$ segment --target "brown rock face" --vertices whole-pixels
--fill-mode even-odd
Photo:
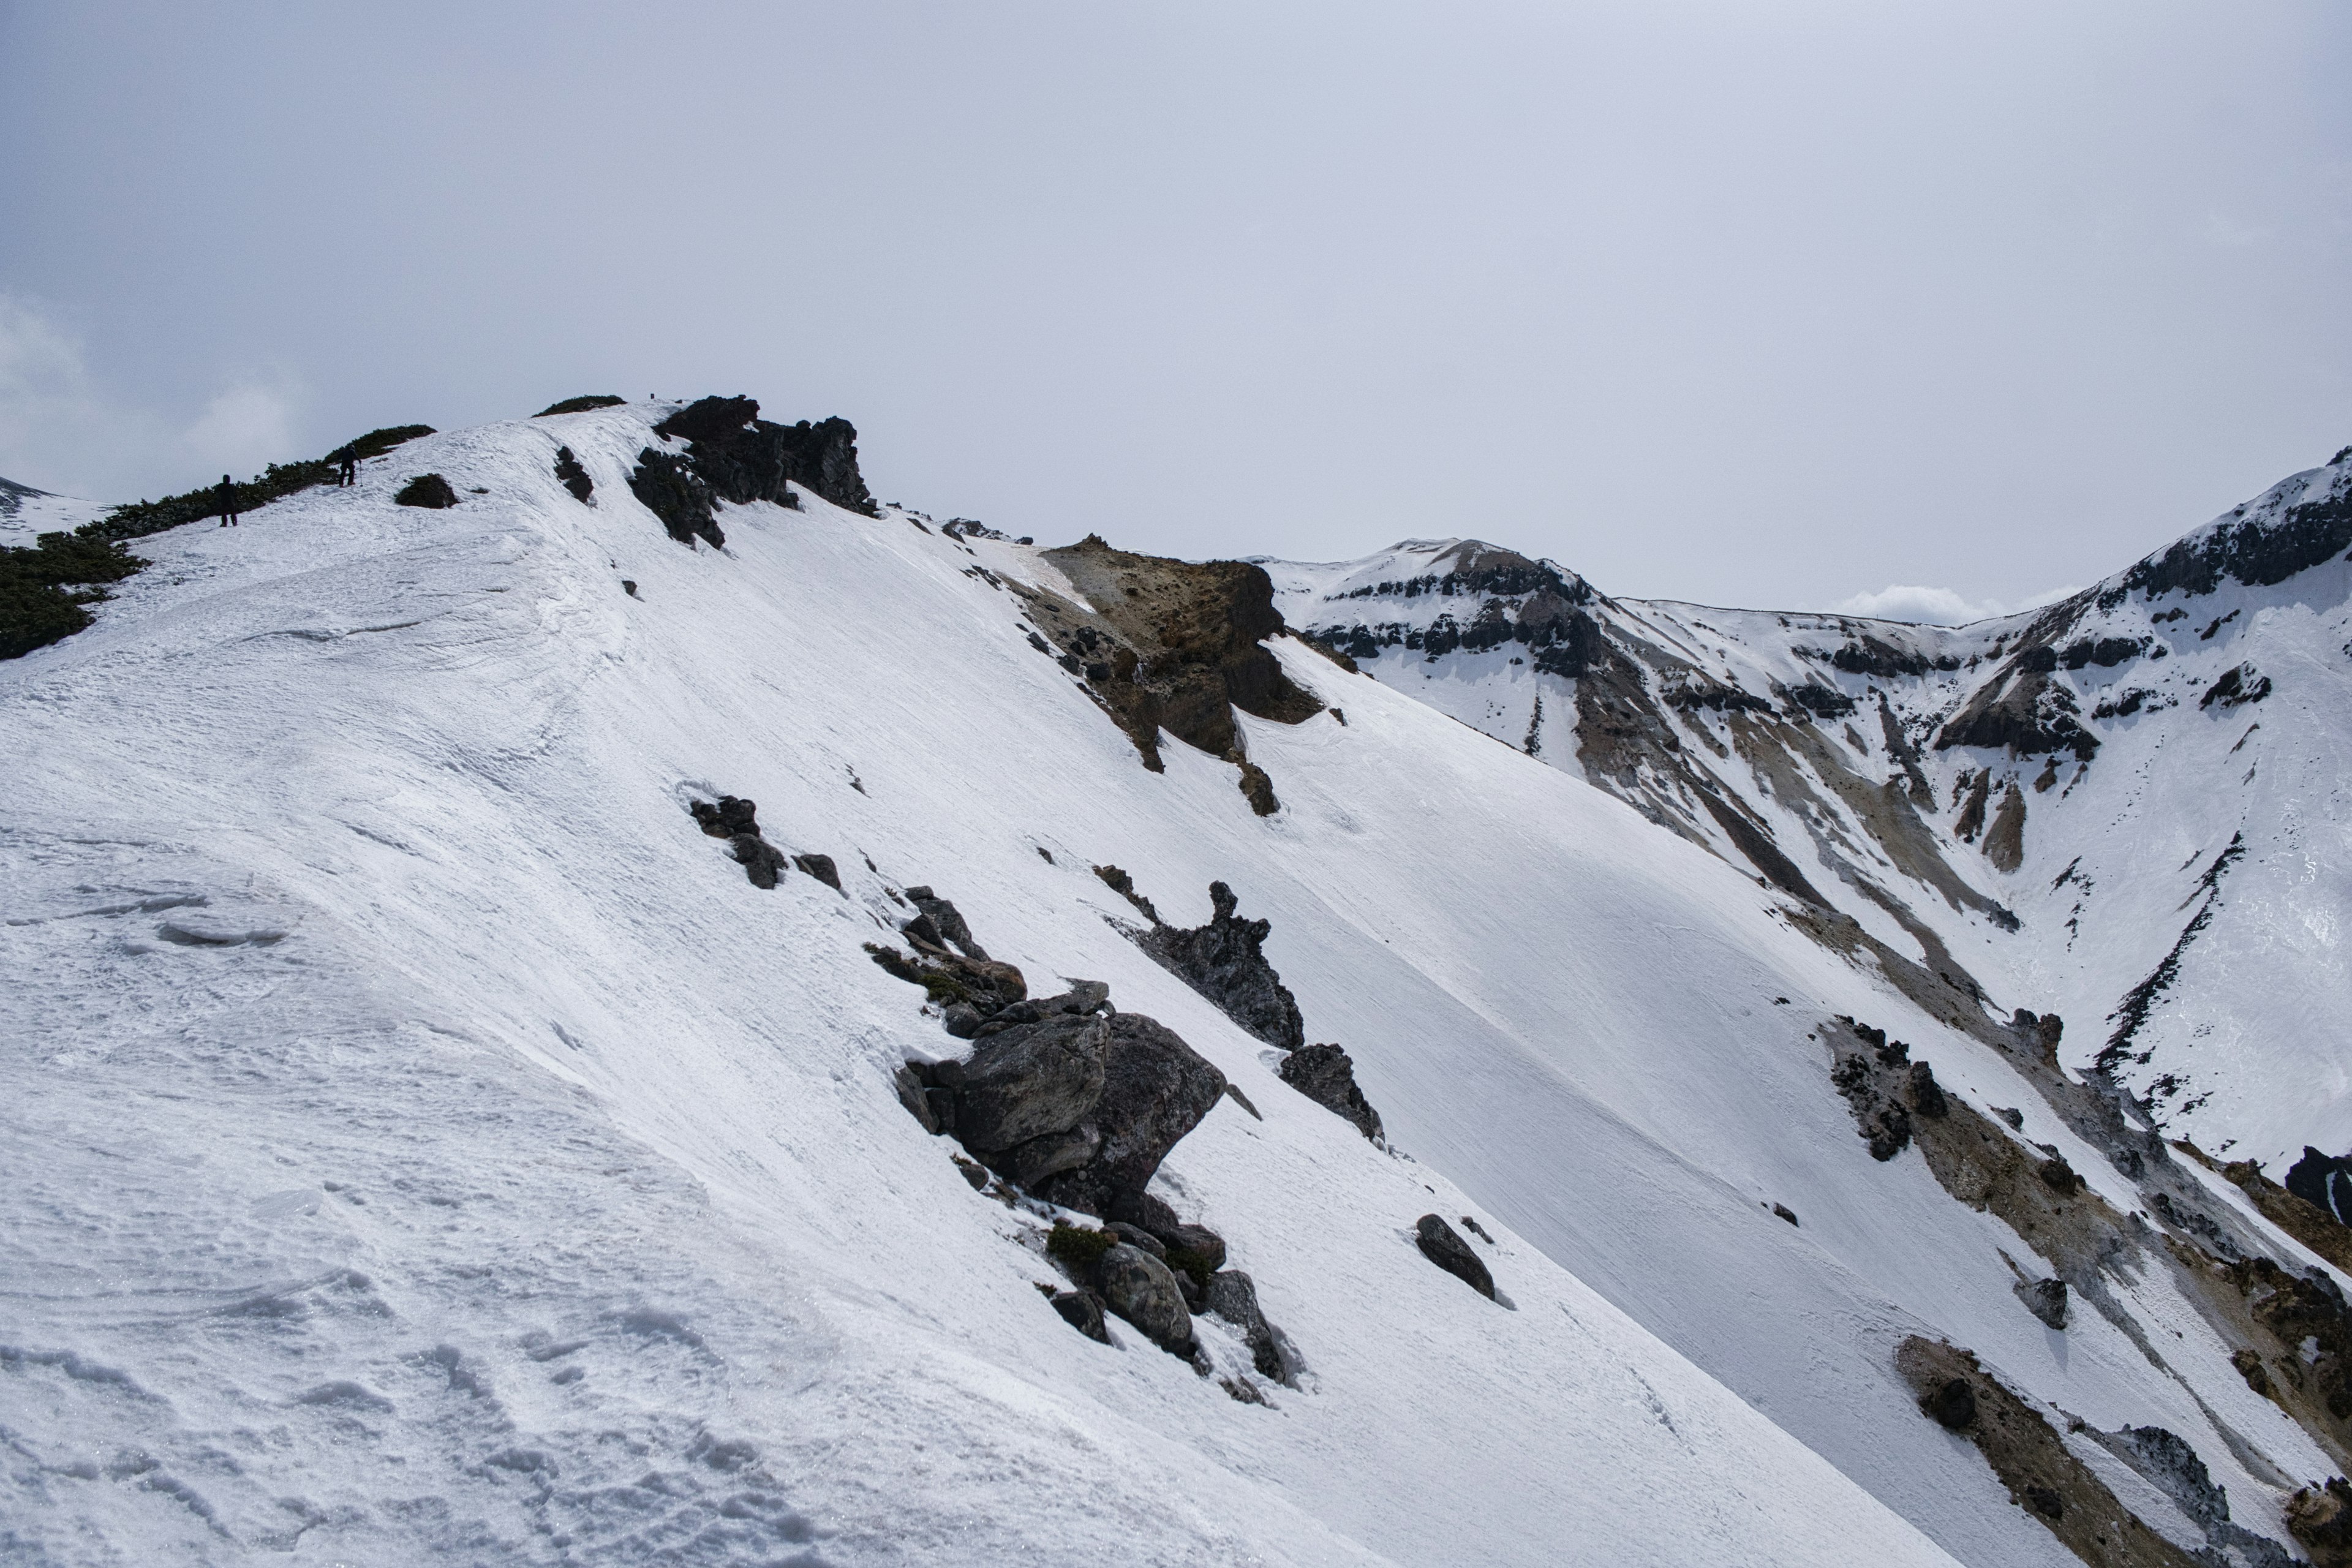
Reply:
[[[1133,740],[1149,767],[1159,768],[1159,731],[1164,730],[1203,751],[1236,763],[1245,759],[1232,709],[1286,723],[1298,723],[1322,710],[1318,700],[1290,681],[1261,639],[1287,630],[1273,602],[1271,583],[1262,568],[1238,562],[1188,563],[1117,551],[1094,535],[1077,544],[1045,552],[1087,602],[1078,605],[1045,594],[1032,597],[1032,606],[1068,670],[1080,677]]]

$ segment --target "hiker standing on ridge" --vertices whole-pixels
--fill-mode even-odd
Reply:
[[[339,487],[351,487],[356,484],[356,454],[353,447],[346,446],[338,455],[340,466],[338,481]]]
[[[236,487],[230,476],[225,474],[215,491],[221,527],[238,525],[238,519]]]

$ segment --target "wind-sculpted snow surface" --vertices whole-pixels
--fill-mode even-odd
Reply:
[[[630,499],[626,477],[666,408],[616,407],[426,437],[412,454],[463,498],[446,511],[394,506],[394,475],[275,503],[235,531],[185,530],[138,542],[155,561],[87,631],[0,670],[7,986],[0,994],[0,1423],[6,1434],[0,1554],[13,1563],[1844,1563],[1948,1562],[1924,1534],[1580,1280],[1623,1262],[1511,1229],[1498,1199],[1541,1224],[1557,1172],[1478,1197],[1280,1087],[1252,1039],[1100,918],[1127,910],[1088,868],[1124,863],[1187,923],[1211,881],[1263,865],[1283,972],[1318,1021],[1386,1000],[1386,1023],[1341,1026],[1408,1146],[1443,1156],[1471,1101],[1431,1089],[1474,1060],[1549,1126],[1603,1114],[1639,1166],[1696,1173],[1545,1061],[1552,1004],[1504,981],[1505,1033],[1461,1010],[1475,966],[1504,976],[1599,909],[1658,958],[1696,941],[1726,1008],[1686,1048],[1728,1049],[1751,982],[1791,987],[1815,950],[1780,936],[1736,876],[1559,775],[1461,744],[1434,713],[1351,689],[1349,722],[1242,723],[1285,779],[1285,811],[1258,817],[1224,762],[1171,742],[1160,775],[1025,633],[1005,578],[1034,555],[830,508],[724,507],[726,552],[681,548]],[[1043,1296],[1042,1221],[978,1192],[895,1099],[897,1065],[957,1047],[863,948],[895,932],[908,883],[939,885],[1004,961],[1103,978],[1245,1088],[1262,1121],[1223,1100],[1168,1159],[1154,1191],[1221,1232],[1303,1360],[1298,1386],[1253,1406],[1115,1324],[1111,1345],[1074,1334]],[[1529,792],[1569,814],[1505,892],[1528,924],[1494,921],[1486,894],[1423,912],[1394,904],[1395,877],[1440,853],[1474,879]],[[757,799],[764,841],[837,865],[842,889],[797,873],[757,888],[687,808],[729,793]],[[1412,1227],[1429,1210],[1480,1215],[1503,1310],[1423,1260]],[[1929,1530],[2010,1562],[2045,1561],[2035,1531],[1971,1500]],[[1744,1157],[1726,1152],[1712,1213],[1748,1225]],[[1204,1316],[1198,1332],[1219,1367],[1252,1365],[1243,1331]],[[1434,760],[1493,805],[1397,787]],[[559,444],[594,481],[593,510],[559,487]],[[1276,643],[1291,679],[1313,687],[1335,667]],[[1808,1241],[1765,1215],[1754,1244],[1803,1255]],[[1855,1363],[1851,1382],[1899,1400],[1890,1371]],[[1591,1187],[1572,1201],[1597,1218],[1622,1200]]]

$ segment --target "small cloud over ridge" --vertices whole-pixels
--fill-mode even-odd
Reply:
[[[2073,586],[2055,587],[2012,604],[1992,599],[1970,600],[1950,588],[1911,584],[1890,584],[1879,590],[1853,595],[1834,606],[1837,613],[1885,620],[1957,626],[2049,605],[2079,590]]]

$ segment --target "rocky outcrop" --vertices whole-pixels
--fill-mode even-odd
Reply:
[[[2068,1309],[2068,1289],[2063,1279],[2051,1278],[2035,1280],[2021,1280],[2012,1288],[2016,1296],[2032,1315],[2051,1329],[2063,1330],[2066,1327]]]
[[[2125,575],[2122,589],[2143,591],[2150,599],[2176,591],[2190,595],[2209,595],[2225,579],[2253,586],[2269,586],[2345,553],[2352,544],[2352,471],[2343,467],[2341,453],[2334,465],[2336,470],[2326,482],[2303,492],[2310,498],[2282,509],[2275,518],[2231,518],[2180,541],[2133,566]]]
[[[687,443],[683,454],[652,447],[644,447],[629,479],[632,491],[681,543],[701,537],[717,548],[725,542],[714,511],[719,501],[747,505],[759,500],[796,509],[795,483],[838,506],[873,517],[880,514],[858,471],[855,427],[840,417],[787,426],[759,419],[757,401],[740,396],[703,398],[675,412],[655,427],[656,435]]]
[[[727,839],[738,863],[742,865],[751,884],[764,889],[775,889],[789,865],[784,853],[765,840],[757,824],[755,802],[726,795],[717,802],[691,801],[689,810],[706,835]]]
[[[1972,1353],[1943,1342],[1912,1335],[1897,1350],[1895,1366],[1918,1397],[1923,1415],[1966,1436],[1979,1451],[2016,1503],[2050,1530],[2068,1549],[2095,1568],[2194,1568],[2199,1561],[2132,1514],[2087,1465],[2072,1452],[2044,1415],[1985,1370]]]
[[[1161,731],[1244,768],[1239,786],[1259,816],[1279,809],[1272,780],[1249,764],[1234,709],[1282,723],[1299,723],[1321,711],[1321,703],[1289,679],[1262,639],[1287,630],[1274,605],[1271,583],[1262,567],[1239,562],[1189,563],[1117,551],[1093,534],[1078,544],[1044,552],[1080,595],[1078,601],[1036,588],[1020,588],[1043,644],[1129,735],[1150,770],[1160,771]]]
[[[2284,1184],[2285,1191],[2322,1212],[2339,1225],[2347,1224],[2347,1215],[2352,1215],[2352,1163],[2306,1145],[2300,1159],[2290,1168]]]
[[[2050,677],[2058,661],[2054,649],[2033,646],[2014,656],[2002,675],[1984,683],[1938,731],[1933,744],[1938,752],[1957,746],[2003,749],[2017,756],[2069,751],[2086,763],[2095,755],[2100,742],[2079,723],[2079,704],[2071,689]]]
[[[1202,927],[1186,929],[1160,924],[1135,939],[1155,960],[1213,1004],[1244,1030],[1278,1048],[1293,1052],[1305,1044],[1303,1022],[1296,1001],[1263,952],[1263,944],[1271,929],[1269,921],[1236,919],[1237,899],[1227,883],[1212,883],[1213,920]]]
[[[1004,989],[971,984],[979,976],[1017,969],[945,952],[919,948],[915,958],[877,949],[886,967],[977,1016],[979,1043],[968,1059],[908,1066],[916,1100],[908,1108],[934,1130],[951,1135],[989,1169],[1049,1202],[1098,1215],[1141,1209],[1147,1185],[1169,1151],[1200,1121],[1224,1093],[1224,1077],[1172,1031],[1143,1015],[1117,1013],[1109,1007],[1107,985],[1087,982],[1064,994],[1036,1001],[1003,1000]]]
[[[1489,1270],[1464,1239],[1441,1216],[1428,1213],[1416,1221],[1415,1237],[1419,1250],[1433,1264],[1464,1281],[1489,1300],[1496,1299],[1496,1288]]]
[[[908,935],[919,935],[933,946],[952,946],[969,958],[986,960],[989,956],[973,938],[967,923],[951,901],[937,897],[929,886],[907,888],[904,891],[907,900],[918,909],[918,918],[901,929]]]
[[[2289,1531],[2305,1550],[2315,1568],[2352,1568],[2352,1484],[2340,1476],[2329,1479],[2323,1486],[2302,1488],[2289,1500],[2284,1511]]]
[[[1285,1058],[1277,1070],[1281,1079],[1298,1091],[1354,1124],[1368,1140],[1380,1141],[1383,1125],[1378,1112],[1369,1103],[1354,1079],[1352,1060],[1338,1044],[1317,1044],[1302,1047]]]
[[[1142,1248],[1122,1242],[1106,1249],[1097,1271],[1102,1298],[1108,1308],[1163,1349],[1181,1355],[1191,1351],[1193,1337],[1192,1318],[1175,1278],[1165,1263]]]
[[[1252,1276],[1239,1270],[1222,1270],[1210,1276],[1205,1291],[1206,1310],[1242,1330],[1255,1368],[1263,1376],[1287,1384],[1293,1381],[1283,1357],[1279,1337],[1262,1311]]]
[[[593,482],[569,447],[563,446],[557,448],[552,469],[558,480],[573,498],[585,505],[593,502]]]

